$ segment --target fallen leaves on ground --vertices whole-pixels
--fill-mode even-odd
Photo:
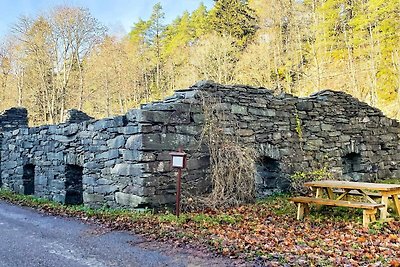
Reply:
[[[106,211],[90,212],[82,210],[76,210],[59,205],[52,205],[42,204],[38,209],[46,213],[79,217],[87,221],[93,221],[111,229],[128,230],[142,234],[149,238],[170,242],[178,246],[185,246],[204,247],[228,257],[245,259],[259,265],[272,266],[390,266],[400,267],[400,222],[396,221],[383,224],[379,223],[374,224],[368,229],[363,228],[359,221],[359,215],[352,210],[341,212],[347,216],[350,212],[350,218],[341,220],[336,214],[320,215],[319,211],[302,221],[295,220],[295,211],[294,207],[289,208],[286,198],[282,198],[255,204],[242,206],[222,211],[210,210],[197,213],[184,213],[178,220],[173,214],[165,214],[153,215],[149,213],[138,215],[132,212],[115,213]]]

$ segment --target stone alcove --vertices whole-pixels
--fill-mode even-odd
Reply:
[[[352,152],[347,154],[342,157],[342,173],[344,177],[350,180],[352,180],[357,181],[361,179],[362,174],[360,171],[362,170],[361,165],[361,154]]]
[[[256,169],[257,173],[255,185],[256,187],[256,194],[258,198],[262,198],[282,189],[282,183],[286,180],[284,175],[281,169],[280,154],[278,149],[274,146],[268,143],[260,146],[259,153],[259,157],[256,163]]]
[[[23,184],[23,191],[24,195],[34,195],[35,191],[35,185],[34,187],[35,181],[35,166],[32,164],[27,164],[23,166],[23,174],[22,178]]]
[[[82,181],[83,173],[83,167],[82,167],[78,165],[71,164],[67,164],[65,167],[65,189],[66,193],[65,198],[65,204],[76,205],[82,204],[83,202],[83,185]]]
[[[360,145],[354,140],[350,140],[350,142],[344,149],[342,158],[342,173],[343,177],[347,180],[357,181],[362,180],[364,174],[366,170],[363,171],[362,164],[362,159],[360,151]]]

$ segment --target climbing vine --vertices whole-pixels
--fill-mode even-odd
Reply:
[[[238,124],[234,116],[224,110],[220,100],[205,94],[201,96],[202,100],[202,106],[204,117],[204,125],[202,137],[202,142],[206,144],[208,148],[210,157],[210,177],[212,185],[212,191],[208,196],[204,197],[195,196],[191,198],[192,202],[191,205],[195,208],[210,207],[214,208],[219,207],[235,206],[239,204],[253,202],[255,198],[255,187],[256,165],[257,153],[255,148],[241,143],[237,134]]]
[[[300,147],[303,152],[303,136],[302,123],[300,118],[298,114],[298,111],[295,106],[295,117],[296,127],[295,129],[299,139],[300,143]]]

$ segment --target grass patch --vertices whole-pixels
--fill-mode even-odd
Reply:
[[[292,215],[296,214],[296,209],[295,205],[289,202],[288,200],[291,196],[290,194],[278,193],[277,193],[257,201],[256,205],[260,205],[268,207],[271,211],[278,215]]]
[[[0,189],[0,199],[13,203],[38,209],[45,212],[52,214],[57,214],[61,215],[82,217],[83,216],[90,218],[95,217],[103,219],[114,219],[124,217],[129,218],[133,220],[137,220],[143,217],[151,215],[151,211],[145,212],[139,212],[126,209],[118,209],[106,208],[106,207],[95,209],[81,205],[66,205],[46,199],[30,195],[21,195],[5,189]]]
[[[400,184],[400,178],[392,178],[391,179],[379,180],[375,182],[377,183],[392,184]]]
[[[232,225],[236,223],[240,223],[243,219],[241,215],[238,214],[234,215],[223,214],[217,215],[209,215],[200,213],[198,214],[194,214],[191,218],[193,221],[201,225],[205,224],[216,225],[222,225],[227,224]]]

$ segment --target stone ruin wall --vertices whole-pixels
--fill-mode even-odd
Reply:
[[[12,120],[14,111],[0,116],[3,139],[1,143],[1,180],[4,187],[20,193],[26,193],[29,166],[33,176],[34,195],[65,203],[73,186],[67,177],[80,172],[84,204],[93,207],[125,207],[158,206],[175,202],[175,172],[171,170],[169,152],[176,151],[181,145],[189,155],[187,168],[184,172],[183,187],[195,194],[201,194],[210,190],[210,183],[207,177],[209,162],[208,148],[201,142],[204,119],[202,105],[204,96],[219,100],[219,110],[225,114],[221,124],[227,134],[235,129],[243,144],[255,147],[259,152],[257,188],[260,196],[287,188],[289,176],[296,172],[318,170],[324,167],[338,178],[353,180],[371,181],[400,176],[400,131],[399,122],[386,117],[379,111],[342,92],[323,91],[307,98],[299,98],[286,94],[275,96],[268,89],[243,86],[224,86],[204,81],[188,89],[177,91],[173,96],[162,101],[145,105],[122,116],[98,120],[94,120],[79,113],[78,120],[72,114],[68,123],[28,128],[26,119]]]
[[[4,111],[0,113],[0,149],[3,142],[3,132],[5,132],[13,130],[22,127],[28,127],[28,122],[27,113],[26,109],[22,108],[11,108],[11,109]],[[1,152],[0,155],[0,187],[2,186],[1,171],[2,170],[1,165]]]
[[[131,110],[123,116],[97,120],[91,120],[75,110],[67,116],[68,120],[77,122],[28,128],[26,123],[17,123],[14,119],[16,110],[10,110],[1,118],[5,125],[13,120],[15,125],[5,128],[1,148],[1,179],[3,187],[22,194],[27,193],[26,188],[27,169],[31,168],[35,195],[64,203],[68,194],[67,177],[71,169],[82,168],[81,179],[84,203],[92,207],[127,207],[158,206],[174,202],[175,198],[175,173],[171,172],[169,152],[174,151],[181,145],[189,149],[198,145],[193,135],[201,130],[200,123],[194,122],[192,116],[196,117],[201,111],[198,107],[191,107],[192,99],[185,99],[185,94],[179,93],[162,103],[148,105],[138,110]],[[189,177],[194,176],[198,178],[203,177],[204,169],[198,170],[203,161],[192,156],[188,162]]]
[[[298,98],[288,94],[283,94],[276,96],[269,90],[244,86],[221,86],[213,84],[205,84],[201,91],[206,91],[221,102],[221,109],[225,111],[228,122],[225,132],[231,131],[229,121],[237,123],[241,142],[250,146],[255,146],[260,155],[258,165],[260,176],[257,180],[258,195],[261,196],[287,188],[289,182],[288,178],[296,172],[309,172],[325,169],[332,174],[332,178],[357,181],[375,181],[379,179],[388,179],[400,176],[400,125],[398,121],[385,117],[381,111],[362,102],[345,93],[326,90],[305,98]]]

